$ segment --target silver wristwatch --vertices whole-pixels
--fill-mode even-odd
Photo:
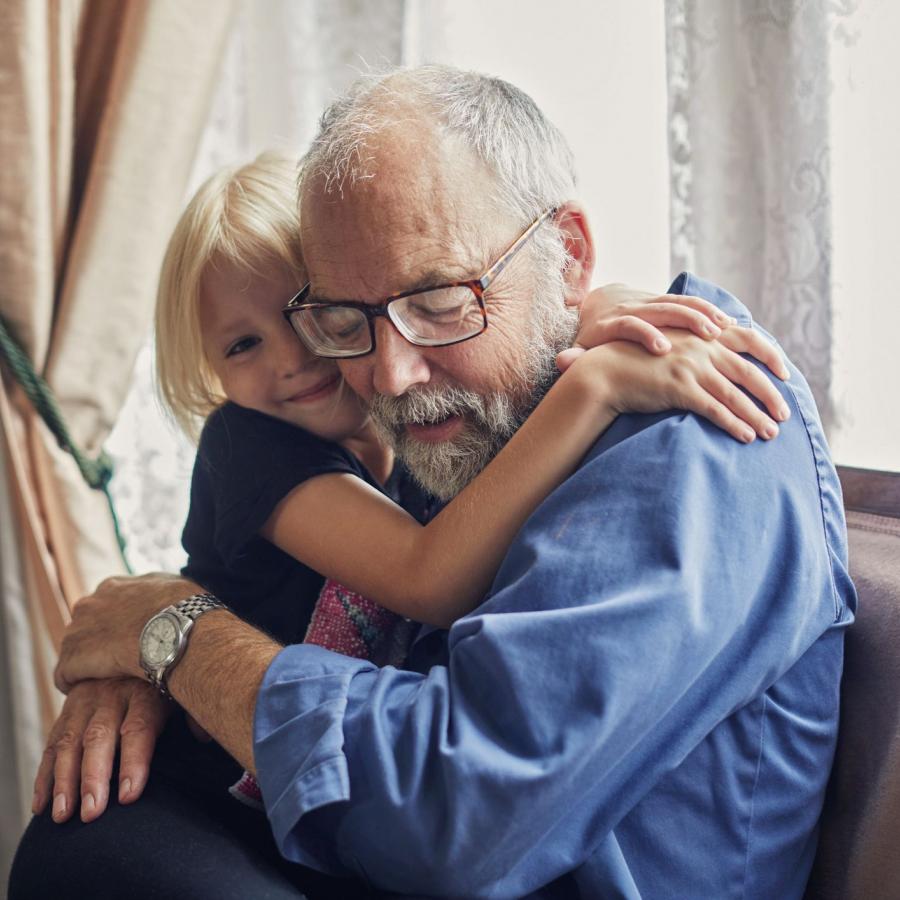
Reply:
[[[167,607],[152,617],[143,628],[139,639],[140,663],[148,678],[165,696],[169,696],[166,684],[166,676],[185,653],[188,635],[198,617],[206,612],[227,607],[212,594],[204,593],[191,596],[172,606]]]

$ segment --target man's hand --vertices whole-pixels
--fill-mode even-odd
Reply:
[[[74,607],[72,620],[65,632],[55,673],[56,687],[67,694],[75,683],[83,680],[134,676],[139,678],[143,675],[139,662],[139,636],[146,622],[160,610],[202,590],[197,584],[176,576],[156,573],[137,577],[115,577],[104,580],[93,594],[81,599]]]
[[[121,739],[118,791],[119,803],[129,803],[139,798],[146,784],[155,743],[173,707],[146,681],[132,678],[80,682],[71,688],[59,717],[52,727],[35,781],[32,811],[36,814],[43,810],[52,795],[52,817],[58,823],[66,821],[74,814],[80,797],[81,820],[88,823],[100,816],[107,807],[113,763],[117,745]]]
[[[201,616],[191,630],[189,650],[167,677],[167,686],[177,703],[200,724],[194,736],[209,735],[246,768],[253,770],[253,718],[257,694],[268,667],[283,647],[223,608]],[[198,584],[172,575],[153,574],[137,577],[118,577],[105,580],[94,593],[75,604],[73,619],[65,633],[55,675],[56,685],[64,692],[87,690],[80,685],[84,680],[144,676],[139,663],[139,635],[147,621],[159,611],[203,590]],[[64,729],[64,744],[74,742],[87,724],[81,720],[82,729]]]

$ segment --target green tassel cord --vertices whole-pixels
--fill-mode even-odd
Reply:
[[[32,405],[55,438],[60,448],[66,452],[74,459],[83,478],[91,488],[102,491],[107,501],[121,555],[127,571],[132,573],[125,553],[126,543],[122,535],[109,486],[114,470],[113,461],[104,450],[96,459],[89,458],[73,442],[56,400],[47,382],[36,372],[28,356],[12,335],[5,318],[0,314],[0,352],[13,376],[22,388]]]

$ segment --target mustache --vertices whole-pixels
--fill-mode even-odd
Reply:
[[[484,396],[457,386],[449,385],[428,389],[420,389],[395,397],[376,394],[370,405],[370,411],[374,418],[384,426],[397,430],[408,424],[426,425],[440,422],[451,416],[464,416],[476,422],[489,424],[493,418],[488,411],[489,405]]]

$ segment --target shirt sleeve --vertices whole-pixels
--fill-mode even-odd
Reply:
[[[288,647],[276,658],[265,676],[256,706],[255,749],[259,779],[276,840],[285,857],[328,871],[352,873],[386,889],[443,896],[521,897],[582,863],[665,773],[677,767],[714,727],[773,683],[832,625],[846,615],[844,563],[828,539],[827,515],[841,516],[820,433],[799,406],[794,384],[778,386],[794,413],[776,441],[743,446],[693,415],[622,416],[602,438],[580,469],[539,508],[516,538],[487,601],[448,632],[448,663],[421,675],[344,658],[315,647]]]
[[[199,469],[208,483],[214,511],[211,526],[215,548],[227,564],[231,564],[257,534],[277,505],[293,488],[314,476],[334,472],[346,472],[364,477],[364,470],[342,447],[320,439],[300,428],[257,412],[228,403],[211,415],[201,436],[195,480]]]

